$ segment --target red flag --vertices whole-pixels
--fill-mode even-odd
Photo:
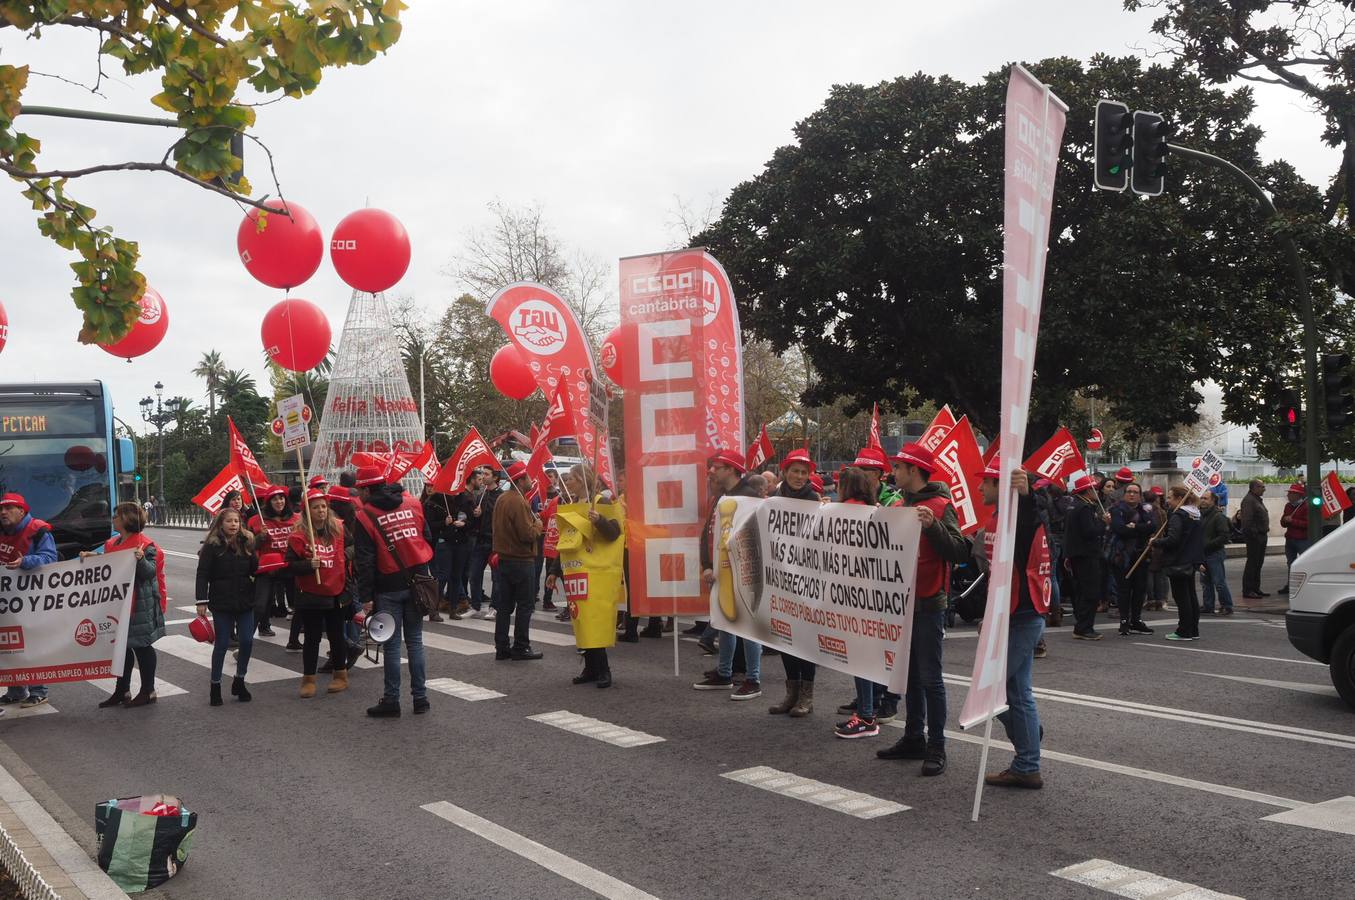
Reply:
[[[412,467],[419,470],[427,483],[433,482],[439,475],[441,467],[436,457],[434,442],[426,441],[423,447],[414,458]]]
[[[232,491],[244,491],[243,481],[230,465],[226,465],[218,474],[199,494],[192,499],[192,503],[199,506],[215,517],[224,504],[226,495]],[[265,485],[261,484],[256,484],[257,489],[262,490]]]
[[[1323,505],[1323,518],[1329,518],[1339,514],[1353,505],[1335,471],[1329,473],[1321,482],[1321,490]]]
[[[749,471],[754,471],[766,463],[775,453],[764,423],[761,427],[759,436],[749,449],[747,460],[747,467]]]
[[[558,558],[558,549],[559,529],[556,514],[559,503],[559,497],[550,500],[543,509],[541,514],[545,529],[545,536],[543,550],[543,555],[548,558]]]
[[[472,427],[455,451],[442,466],[436,480],[429,484],[430,489],[436,492],[454,494],[464,490],[469,473],[482,464],[499,468],[499,462],[478,430]]]
[[[261,490],[268,483],[268,479],[248,445],[239,432],[229,414],[228,420],[230,443],[230,467],[245,482],[249,483],[253,491]]]
[[[1087,465],[1078,448],[1076,440],[1066,427],[1060,427],[1048,441],[1025,461],[1023,468],[1042,477],[1051,479],[1064,478],[1075,472],[1086,470]]]
[[[537,435],[537,441],[546,444],[564,437],[575,437],[574,423],[568,393],[558,385]]]
[[[549,494],[550,482],[544,467],[546,461],[553,460],[545,442],[540,442],[535,445],[531,454],[526,463],[526,469],[534,484],[534,491],[539,495],[543,502]]]
[[[936,415],[918,441],[921,446],[934,453],[950,429],[955,426],[956,420],[949,406],[945,405]]]
[[[994,508],[986,505],[980,490],[984,465],[971,427],[966,417],[962,417],[948,432],[935,453],[935,458],[950,488],[952,503],[956,511],[960,531],[968,537],[988,523]]]
[[[1000,435],[990,443],[987,449],[983,452],[982,459],[985,465],[989,464],[994,457],[998,454],[1000,446]]]
[[[882,450],[883,446],[881,441],[879,412],[878,407],[878,403],[873,403],[872,416],[868,441],[868,446]]]
[[[540,439],[541,432],[538,426],[534,422],[531,426],[529,440],[529,446],[533,449],[541,442]]]

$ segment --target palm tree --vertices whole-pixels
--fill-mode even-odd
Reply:
[[[252,376],[242,370],[227,370],[220,380],[219,391],[223,403],[230,400],[251,395],[257,396],[257,385]]]
[[[216,398],[220,389],[222,380],[226,374],[227,370],[219,352],[215,350],[209,350],[203,354],[197,366],[192,370],[192,374],[205,380],[209,402],[209,419],[215,420],[215,408]]]

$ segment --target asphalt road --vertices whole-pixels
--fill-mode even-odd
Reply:
[[[472,701],[433,691],[431,715],[410,716],[406,680],[403,718],[377,721],[362,714],[380,696],[380,670],[359,670],[347,694],[298,699],[300,656],[257,642],[254,656],[299,676],[253,684],[253,703],[208,707],[208,669],[159,646],[160,702],[140,710],[98,710],[104,692],[87,683],[55,685],[48,714],[0,718],[0,751],[16,754],[42,778],[30,787],[77,836],[88,840],[96,801],[152,791],[178,794],[201,818],[187,867],[155,895],[172,898],[691,897],[1073,897],[1144,896],[1179,884],[1249,898],[1351,896],[1355,879],[1355,810],[1333,811],[1334,831],[1269,820],[1270,815],[1317,816],[1312,805],[1354,794],[1355,715],[1337,699],[1326,671],[1289,647],[1280,617],[1246,614],[1202,622],[1202,642],[1176,646],[1161,639],[1175,620],[1171,612],[1151,614],[1152,637],[1075,642],[1068,626],[1049,632],[1049,656],[1035,664],[1040,714],[1046,730],[1043,791],[985,790],[980,822],[969,819],[979,758],[974,734],[951,738],[948,771],[939,778],[919,778],[917,762],[880,762],[873,754],[902,732],[887,726],[879,738],[844,741],[832,736],[835,706],[853,695],[849,677],[820,669],[817,710],[805,720],[769,716],[783,680],[779,658],[764,659],[765,697],[745,704],[688,686],[712,663],[689,641],[679,642],[681,677],[674,677],[673,640],[618,645],[612,654],[616,686],[607,692],[569,684],[579,664],[561,624],[539,615],[540,662],[495,662],[492,653],[427,648],[429,678],[451,678],[504,696]],[[625,747],[528,717],[566,710],[663,740]],[[976,645],[972,625],[948,634],[945,665],[953,731]],[[168,559],[171,619],[188,619],[194,560],[179,554]],[[456,648],[492,650],[491,635],[462,624],[426,626]],[[763,776],[761,788],[722,775],[763,766],[831,787]],[[191,554],[196,534],[162,530],[154,535],[168,550]],[[1283,559],[1267,562],[1266,590],[1283,579]],[[1005,767],[1011,752],[994,747],[989,770]],[[597,726],[592,732],[623,742],[628,738]]]

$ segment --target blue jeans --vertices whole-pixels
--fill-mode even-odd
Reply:
[[[8,688],[5,695],[7,699],[17,701],[25,699],[31,696],[40,698],[48,696],[48,686],[41,684],[25,684],[21,685],[14,685]]]
[[[488,564],[489,558],[492,553],[492,545],[477,542],[471,549],[468,575],[470,591],[470,602],[473,609],[479,611],[484,603],[484,590],[483,585],[484,571]],[[492,580],[497,582],[497,573],[492,573]]]
[[[1052,610],[1061,606],[1061,596],[1060,579],[1063,556],[1061,544],[1051,540],[1049,542],[1051,582],[1051,591],[1050,604]]]
[[[495,643],[497,652],[530,649],[530,624],[535,602],[531,579],[535,564],[529,559],[509,559],[501,558],[496,576],[495,594],[491,602],[495,612]],[[509,640],[510,616],[513,620],[513,638],[510,646]]]
[[[886,693],[885,686],[860,677],[853,677],[856,690],[857,710],[856,715],[861,718],[868,719],[873,719]]]
[[[452,569],[450,544],[445,541],[439,541],[436,546],[431,568],[433,574],[439,585],[439,594],[443,599],[447,598]]]
[[[471,558],[471,544],[465,540],[461,542],[449,544],[450,552],[450,596],[447,598],[457,604],[469,599],[468,580],[468,574]]]
[[[904,735],[921,739],[926,728],[928,745],[934,748],[943,748],[945,743],[944,730],[947,717],[946,691],[942,676],[942,652],[944,637],[944,611],[933,612],[915,608],[913,619],[906,696],[906,721]]]
[[[1285,537],[1284,551],[1287,565],[1286,582],[1286,590],[1289,586],[1288,577],[1288,569],[1299,555],[1307,550],[1310,545],[1309,539],[1293,539]]]
[[[1215,606],[1215,594],[1217,590],[1219,607],[1223,609],[1233,609],[1233,601],[1229,586],[1226,581],[1225,564],[1226,551],[1221,549],[1206,555],[1205,560],[1206,571],[1203,578],[1203,593],[1202,604],[1204,611],[1213,613]]]
[[[723,677],[732,677],[734,656],[736,647],[740,641],[737,635],[727,632],[719,632],[718,657],[717,673]],[[745,676],[747,681],[760,682],[760,664],[762,653],[762,645],[745,638],[742,641],[746,669]]]
[[[225,659],[233,628],[237,635],[239,652],[236,663],[236,677],[243,679],[246,675],[251,654],[255,628],[255,615],[252,609],[242,613],[212,612],[215,639],[212,653],[211,684],[219,684],[222,678]]]
[[[395,623],[391,637],[382,648],[384,677],[383,700],[399,702],[401,678],[400,672],[402,636],[406,647],[409,664],[412,697],[417,700],[426,698],[425,673],[425,662],[422,637],[422,624],[423,616],[409,589],[392,592],[376,592],[374,607],[376,613],[389,612]]]
[[[1045,625],[1043,617],[1028,608],[1012,614],[1009,630],[1007,664],[1007,711],[998,716],[1017,753],[1010,769],[1013,773],[1026,774],[1038,772],[1040,768],[1040,726],[1032,685],[1032,670],[1035,648],[1044,633]]]

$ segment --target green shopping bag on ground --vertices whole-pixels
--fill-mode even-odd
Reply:
[[[99,865],[124,892],[133,893],[156,887],[167,881],[182,868],[186,861],[198,816],[186,810],[177,798],[167,795],[145,795],[96,803],[95,822]]]

